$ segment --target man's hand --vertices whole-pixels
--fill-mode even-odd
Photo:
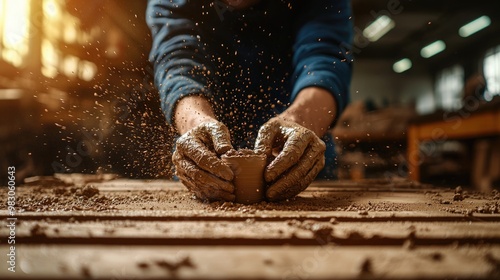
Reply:
[[[229,132],[225,125],[217,121],[202,123],[191,129],[182,135],[176,142],[176,149],[172,157],[173,162],[176,168],[176,174],[184,185],[200,199],[209,200],[221,200],[232,201],[235,199],[234,192],[234,187],[231,182],[234,176],[232,170],[219,157],[232,148]]]
[[[269,158],[273,155],[273,151],[279,151],[278,155],[272,161],[266,168],[264,175],[266,182],[270,183],[265,196],[272,201],[282,200],[294,197],[308,187],[325,165],[325,158],[324,154],[326,147],[323,141],[312,131],[294,122],[277,117],[270,120],[260,128],[255,145],[255,151],[265,153]]]

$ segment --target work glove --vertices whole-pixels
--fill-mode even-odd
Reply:
[[[294,197],[308,187],[325,165],[325,158],[324,153],[326,149],[325,143],[312,131],[296,123],[277,118],[273,118],[266,123],[260,128],[256,141],[254,151],[267,154],[268,159],[272,160],[265,170],[264,178],[268,185],[266,196],[270,201],[275,201],[282,200]]]
[[[193,128],[181,136],[176,142],[176,149],[173,154],[172,159],[176,169],[176,174],[183,184],[199,198],[203,200],[220,200],[231,201],[235,200],[234,189],[232,182],[234,175],[230,167],[221,160],[220,156],[232,148],[229,132],[226,126],[219,122],[215,121],[203,123]]]

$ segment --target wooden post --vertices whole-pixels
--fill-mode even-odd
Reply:
[[[28,40],[29,48],[28,55],[25,59],[27,60],[25,65],[26,69],[24,75],[29,79],[33,80],[37,80],[42,79],[41,69],[42,67],[42,46],[43,24],[43,1],[30,1],[30,9],[29,22],[30,26],[29,35],[29,42]]]
[[[420,162],[420,157],[419,144],[420,144],[418,132],[418,126],[410,125],[408,129],[408,139],[407,156],[407,160],[409,172],[409,177],[411,180],[418,181],[420,180],[420,172],[419,168]]]
[[[488,155],[490,151],[489,146],[489,140],[485,139],[480,139],[475,141],[473,150],[474,152],[472,172],[472,184],[476,189],[486,193],[486,192],[491,191],[489,176],[486,171],[488,162]]]

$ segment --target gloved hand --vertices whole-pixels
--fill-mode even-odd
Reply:
[[[221,200],[232,201],[235,199],[234,192],[234,187],[232,182],[234,175],[230,167],[221,160],[220,156],[232,148],[229,132],[226,126],[219,122],[215,121],[213,122],[206,122],[193,128],[181,136],[176,143],[176,149],[172,157],[173,162],[176,168],[176,174],[184,185],[199,198],[205,200]]]
[[[255,145],[255,152],[265,153],[270,159],[273,155],[273,151],[279,151],[278,154],[266,168],[264,175],[266,182],[270,183],[266,192],[266,197],[272,201],[276,201],[294,197],[308,187],[325,165],[325,158],[324,153],[326,149],[325,143],[312,131],[294,122],[284,120],[277,117],[270,120],[260,128]]]

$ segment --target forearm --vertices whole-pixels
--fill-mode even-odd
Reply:
[[[288,109],[278,116],[286,120],[295,122],[313,131],[317,136],[322,137],[326,132],[337,116],[337,105],[336,101],[330,92],[322,88],[316,87],[308,87],[299,92],[299,93],[294,101]]]
[[[203,30],[212,30],[211,25],[220,21],[217,15],[208,18],[204,16],[206,9],[196,1],[149,0],[147,11],[147,23],[151,31],[153,40],[150,55],[150,60],[154,67],[155,84],[159,92],[162,109],[168,124],[183,132],[193,123],[199,122],[189,116],[192,114],[189,108],[200,109],[198,116],[207,111],[204,106],[199,107],[188,99],[181,102],[188,104],[188,110],[184,113],[183,105],[179,106],[181,115],[176,124],[174,120],[179,113],[174,112],[180,100],[188,96],[203,95],[209,100],[213,91],[212,86],[216,84],[216,76],[217,70],[211,59],[212,51],[210,38]],[[197,20],[204,22],[204,28],[198,26]]]
[[[205,97],[197,95],[192,95],[183,98],[178,101],[175,107],[174,112],[174,123],[177,130],[179,134],[183,134],[202,123],[216,120],[216,118],[211,105],[209,101]]]
[[[319,136],[323,136],[328,128],[333,125],[335,120],[342,112],[349,101],[349,88],[352,72],[352,53],[347,49],[352,43],[353,31],[350,4],[350,0],[316,0],[302,3],[304,12],[299,14],[297,22],[299,22],[294,45],[292,82],[294,86],[291,92],[291,100],[294,100],[292,105],[285,115],[289,114],[294,118],[298,118],[298,123],[312,130]]]

